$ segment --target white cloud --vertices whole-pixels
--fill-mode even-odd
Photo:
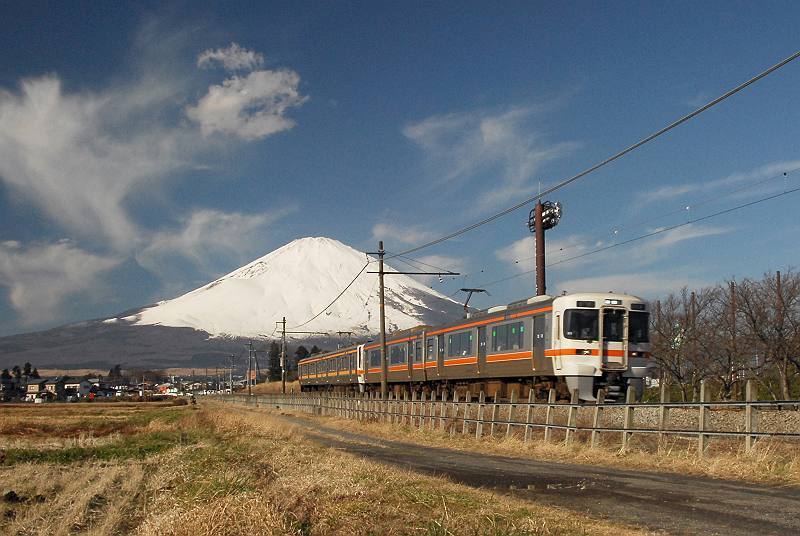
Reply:
[[[264,63],[264,58],[262,54],[242,47],[236,43],[231,43],[227,48],[209,49],[200,54],[197,59],[197,66],[201,68],[208,68],[220,63],[227,71],[245,70],[250,71],[262,67]]]
[[[244,77],[234,76],[223,81],[222,85],[212,85],[195,106],[189,106],[186,110],[186,115],[200,125],[202,133],[207,136],[217,132],[222,134],[231,135],[247,140],[257,140],[276,133],[293,128],[296,122],[284,116],[288,109],[302,105],[308,99],[299,93],[298,88],[300,77],[296,72],[287,69],[253,71]]]
[[[26,248],[11,240],[0,244],[0,284],[8,287],[10,303],[27,325],[48,322],[59,317],[67,299],[77,294],[89,291],[95,291],[101,284],[98,279],[100,275],[118,265],[121,259],[112,257],[104,257],[83,250],[68,241],[61,241],[53,244],[37,245]]]
[[[559,292],[564,291],[569,293],[582,292],[602,292],[611,291],[636,295],[646,299],[662,296],[686,286],[693,288],[700,288],[707,285],[708,281],[691,275],[679,276],[673,271],[656,271],[652,272],[641,272],[619,273],[603,276],[572,279],[559,282],[557,286]]]
[[[743,194],[764,193],[768,191],[779,190],[785,186],[780,177],[786,172],[791,172],[800,169],[800,160],[788,160],[769,163],[748,171],[734,173],[719,179],[669,185],[639,194],[637,205],[648,204],[680,198],[687,199],[687,196],[699,194],[710,194],[718,190],[735,187],[742,188],[748,186],[748,183],[757,183],[765,181],[761,184],[756,184],[754,188],[742,190]],[[688,199],[688,204],[691,208],[692,202],[704,201],[703,197],[697,198]],[[771,182],[770,178],[778,178]]]
[[[63,94],[59,78],[48,76],[22,81],[20,95],[0,91],[0,176],[16,194],[38,207],[51,218],[69,230],[81,236],[110,241],[116,248],[125,248],[136,239],[137,229],[124,206],[125,199],[140,186],[158,181],[183,164],[179,155],[180,135],[174,130],[166,130],[155,124],[144,124],[131,121],[127,128],[118,128],[126,122],[120,111],[133,112],[149,99],[142,96],[138,87],[132,87],[127,95],[120,92],[71,94]]]
[[[395,224],[385,223],[376,223],[372,229],[372,234],[373,240],[382,240],[388,243],[399,243],[407,245],[418,244],[432,239],[435,235],[419,226],[408,226],[406,227]]]
[[[480,172],[491,171],[498,175],[492,184],[492,188],[479,197],[481,204],[486,208],[528,195],[537,190],[535,176],[547,163],[567,155],[578,146],[572,142],[550,143],[531,126],[538,108],[518,108],[498,114],[482,112],[463,113],[433,116],[407,126],[403,130],[404,135],[420,146],[439,169],[445,181],[468,181]]]
[[[228,213],[210,209],[202,209],[196,210],[183,219],[180,228],[160,231],[154,234],[148,245],[136,254],[136,260],[143,267],[161,277],[180,279],[180,264],[185,261],[209,275],[218,275],[215,271],[214,261],[224,255],[241,259],[250,257],[259,242],[258,235],[264,232],[264,227],[294,211],[295,207],[288,207],[268,214],[256,214]]]

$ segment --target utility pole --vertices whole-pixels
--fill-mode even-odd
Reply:
[[[384,259],[385,253],[383,241],[379,241],[378,253],[379,259],[379,320],[381,355],[381,395],[382,399],[388,399],[388,371],[385,324],[385,298],[384,275]]]
[[[286,379],[286,371],[285,367],[286,357],[286,317],[284,316],[281,321],[282,327],[282,336],[280,364],[281,370],[281,391],[284,395],[286,391],[285,385]]]
[[[281,333],[281,352],[280,363],[281,371],[282,391],[285,395],[286,390],[285,386],[286,380],[286,334],[313,334],[329,336],[329,333],[325,332],[311,331],[286,331],[286,317],[284,316],[281,321],[275,323],[280,325]]]
[[[233,353],[230,356],[231,363],[230,361],[229,380],[229,388],[230,394],[233,394],[233,379],[234,361],[235,357]]]
[[[253,350],[252,351],[253,344],[251,339],[248,345],[248,364],[247,375],[248,395],[252,397],[252,385],[251,376],[252,372]]]
[[[537,295],[542,295],[546,294],[545,260],[545,231],[551,229],[557,225],[561,216],[561,207],[560,203],[547,201],[543,203],[539,199],[529,215],[528,226],[530,231],[535,234],[536,291]]]
[[[379,298],[380,326],[381,366],[381,395],[382,399],[388,399],[388,368],[386,346],[385,311],[385,296],[384,275],[438,275],[440,278],[444,275],[460,275],[459,273],[450,271],[444,272],[385,272],[384,267],[384,257],[385,253],[383,241],[379,241],[378,247],[378,251],[370,254],[377,254],[379,261],[379,268],[377,272],[367,272],[370,273],[377,273],[379,277]]]

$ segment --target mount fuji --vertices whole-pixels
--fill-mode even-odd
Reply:
[[[291,335],[294,344],[317,342],[330,347],[340,340],[336,332],[351,332],[353,339],[366,339],[379,333],[378,279],[375,259],[334,239],[322,237],[298,239],[212,282],[176,298],[126,312],[111,318],[88,321],[40,332],[0,338],[0,365],[28,361],[60,368],[104,367],[124,362],[131,366],[168,367],[198,367],[218,364],[222,355],[240,352],[244,340],[277,337],[276,323],[286,316],[287,330],[320,333]],[[387,265],[385,278],[386,326],[388,332],[425,324],[434,324],[460,317],[463,310],[461,305],[411,277],[400,274]]]

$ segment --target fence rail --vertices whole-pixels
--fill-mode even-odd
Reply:
[[[679,437],[697,441],[697,452],[701,457],[706,453],[711,437],[743,439],[745,451],[750,452],[761,438],[800,439],[800,401],[759,401],[753,399],[754,388],[748,383],[745,401],[708,401],[705,385],[701,385],[700,402],[669,402],[663,388],[660,403],[635,403],[632,390],[628,391],[625,403],[603,403],[603,392],[596,403],[579,403],[577,390],[569,403],[556,402],[555,390],[550,390],[547,402],[535,401],[532,391],[527,401],[519,401],[514,391],[509,401],[488,401],[482,391],[475,400],[469,392],[462,400],[457,394],[448,399],[448,393],[442,393],[440,397],[403,393],[400,397],[391,392],[387,400],[378,398],[376,394],[344,395],[313,393],[262,395],[222,395],[215,397],[223,401],[254,406],[288,408],[316,415],[323,415],[365,421],[374,421],[448,432],[452,435],[473,435],[477,437],[518,436],[524,441],[530,441],[536,432],[543,432],[544,441],[555,441],[555,431],[564,436],[557,439],[569,443],[579,438],[596,447],[610,436],[619,437],[621,451],[627,450],[634,435],[650,436],[657,435],[660,447],[667,437]]]

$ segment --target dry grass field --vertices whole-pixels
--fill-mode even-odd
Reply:
[[[0,406],[0,490],[0,533],[13,535],[126,534],[156,535],[227,534],[321,535],[326,534],[638,534],[638,530],[576,513],[461,486],[445,480],[397,470],[307,442],[299,431],[266,415],[205,402],[198,407],[148,404],[55,404],[31,406]]]
[[[554,431],[552,441],[544,442],[541,429],[535,432],[531,441],[523,442],[519,431],[506,438],[504,425],[499,427],[494,438],[485,436],[479,440],[474,438],[474,432],[465,435],[424,427],[374,422],[365,422],[332,417],[312,417],[298,411],[291,414],[310,420],[321,419],[340,429],[369,434],[383,438],[470,451],[483,452],[561,462],[577,463],[705,476],[779,485],[800,486],[800,443],[762,438],[752,453],[746,453],[741,440],[713,439],[705,457],[697,457],[697,438],[670,437],[660,447],[654,435],[635,435],[626,453],[620,451],[619,433],[606,433],[598,448],[590,448],[586,437],[579,437],[569,445],[564,445],[564,431]]]

